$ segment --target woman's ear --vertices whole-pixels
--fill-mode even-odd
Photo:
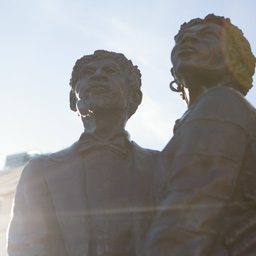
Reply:
[[[173,66],[170,71],[171,71],[171,73],[175,80],[175,76]]]
[[[75,93],[72,88],[69,95],[70,107],[70,109],[75,112],[77,111],[76,106],[76,98]]]

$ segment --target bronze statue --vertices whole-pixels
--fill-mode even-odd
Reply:
[[[256,110],[246,100],[244,96],[252,86],[252,78],[255,67],[255,60],[248,42],[240,29],[230,23],[229,19],[211,14],[202,19],[195,19],[183,24],[175,38],[175,45],[171,54],[171,60],[173,65],[172,72],[175,80],[171,84],[172,90],[180,92],[188,105],[188,109],[175,125],[173,137],[163,151],[162,156],[167,174],[167,184],[166,195],[162,202],[149,234],[147,244],[147,256],[229,256],[256,255],[256,239],[255,235],[256,217]]]
[[[71,255],[76,256],[120,256],[143,255],[145,237],[152,221],[152,213],[163,176],[155,173],[158,156],[158,152],[141,148],[135,143],[130,141],[128,134],[124,129],[126,123],[129,117],[134,114],[142,99],[141,86],[141,75],[139,69],[122,54],[100,50],[78,60],[74,67],[71,80],[70,105],[71,109],[78,112],[82,119],[84,127],[84,132],[76,143],[69,148],[53,154],[36,158],[30,161],[23,171],[16,193],[12,219],[10,225],[8,243],[8,251],[10,256],[34,256],[38,255],[57,256]]]

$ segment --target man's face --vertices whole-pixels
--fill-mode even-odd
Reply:
[[[115,61],[110,58],[108,59],[96,60],[84,65],[80,72],[79,79],[75,87],[76,101],[76,107],[78,112],[81,116],[85,116],[90,113],[95,111],[99,111],[103,112],[106,111],[127,110],[128,106],[129,90],[126,79],[127,75]]]
[[[225,71],[226,73],[226,68],[225,61],[223,57],[222,43],[223,33],[223,28],[219,25],[215,23],[211,23],[200,24],[192,26],[181,31],[175,38],[175,45],[172,51],[171,56],[171,60],[173,64],[174,73],[179,82],[183,83],[184,75],[189,74],[191,75],[196,74],[202,74],[209,77],[209,78],[220,75]]]

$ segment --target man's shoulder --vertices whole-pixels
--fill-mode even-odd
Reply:
[[[76,147],[77,142],[75,143],[69,147],[53,153],[45,154],[32,158],[25,167],[24,171],[25,170],[27,169],[31,170],[30,169],[36,170],[43,169],[47,168],[50,164],[66,161],[71,161],[69,160],[77,156],[78,156],[77,145]]]
[[[62,165],[66,163],[69,164],[73,161],[80,160],[80,155],[78,151],[77,145],[76,141],[74,144],[69,147],[56,152],[36,157],[30,160],[25,169],[46,169],[49,167],[54,166],[60,164]],[[152,159],[158,156],[159,152],[160,151],[149,149],[144,148],[138,145],[136,142],[132,141],[131,143],[132,145],[132,149],[133,153],[136,158],[140,158],[147,159],[152,158]]]
[[[133,141],[132,142],[132,147],[134,159],[134,163],[137,169],[143,169],[145,168],[147,172],[150,169],[154,170],[155,168],[156,165],[157,167],[160,157],[160,152],[156,150],[147,149],[143,148],[137,144]]]
[[[159,151],[157,150],[155,150],[144,148],[137,144],[137,143],[133,141],[131,142],[132,144],[133,152],[136,154],[141,154],[145,155],[150,156],[158,155],[159,153]]]
[[[49,161],[55,162],[62,161],[66,161],[72,158],[79,156],[79,153],[77,147],[77,142],[76,142],[69,147],[53,153],[49,154],[48,157]]]

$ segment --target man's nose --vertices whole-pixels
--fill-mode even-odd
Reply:
[[[105,80],[103,81],[107,80],[107,78],[104,74],[102,69],[100,68],[98,68],[91,77],[92,80],[95,80],[93,79],[99,80],[100,79],[101,80]]]
[[[97,68],[99,69],[96,69],[95,74],[94,72],[93,76],[98,76],[102,75],[102,71],[101,68]]]

